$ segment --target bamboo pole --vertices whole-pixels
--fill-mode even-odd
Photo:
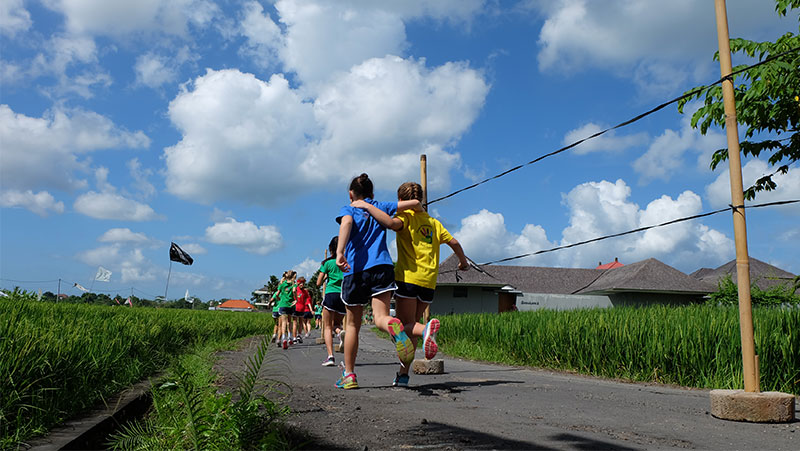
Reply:
[[[427,198],[428,200],[427,191],[427,158],[425,154],[420,155],[420,184],[422,188],[423,196],[423,207],[427,212]],[[427,324],[429,320],[430,316],[430,304],[425,309],[423,315],[423,323]]]
[[[750,277],[743,189],[737,119],[736,114],[733,80],[727,79],[722,82],[724,109],[726,120],[725,125],[727,138],[730,179],[736,254],[740,328],[745,392],[759,392],[757,363],[755,357],[752,309],[750,294]],[[715,6],[721,77],[730,76],[732,70],[726,3],[725,0],[715,0]]]

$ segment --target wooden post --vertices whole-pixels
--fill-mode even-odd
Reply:
[[[749,265],[743,189],[738,131],[735,103],[733,80],[729,79],[722,82],[724,109],[726,120],[725,125],[727,138],[731,193],[736,254],[737,277],[740,327],[745,392],[759,392],[754,343]],[[726,5],[725,0],[715,0],[715,6],[721,76],[725,77],[731,74],[732,68]]]
[[[420,184],[422,188],[423,194],[423,207],[427,212],[427,198],[428,200],[427,191],[427,158],[425,154],[420,155]],[[423,315],[423,322],[425,325],[429,321],[430,315],[430,304],[425,309]]]

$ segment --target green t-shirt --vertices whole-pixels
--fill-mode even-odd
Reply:
[[[341,270],[337,265],[335,259],[331,258],[322,262],[319,272],[327,274],[328,279],[326,287],[325,294],[332,293],[341,293],[341,285],[343,277],[343,274]]]
[[[295,285],[287,281],[285,281],[280,283],[277,290],[278,295],[278,299],[277,308],[287,308],[293,306],[295,301],[294,300],[292,294]]]

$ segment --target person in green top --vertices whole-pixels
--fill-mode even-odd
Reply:
[[[322,307],[322,320],[323,326],[322,335],[325,341],[328,357],[322,364],[324,366],[335,366],[335,361],[333,353],[333,343],[332,332],[336,332],[342,341],[344,333],[342,329],[342,325],[346,312],[346,307],[341,298],[341,286],[343,275],[341,269],[337,266],[335,257],[338,244],[338,236],[334,236],[329,244],[329,253],[330,257],[323,261],[319,269],[319,274],[316,285],[320,286],[327,281],[324,292]]]
[[[288,270],[284,274],[280,282],[276,291],[273,295],[273,300],[277,299],[277,303],[279,318],[279,329],[281,336],[281,340],[277,344],[286,350],[293,338],[290,335],[289,323],[294,312],[294,281],[296,276],[296,272],[292,270]]]

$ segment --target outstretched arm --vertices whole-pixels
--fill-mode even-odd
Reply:
[[[351,232],[353,221],[352,216],[346,215],[341,218],[338,243],[336,253],[336,262],[340,269],[345,272],[349,271],[350,267],[344,254],[347,242],[349,241],[349,236]]]
[[[445,244],[451,247],[451,248],[458,258],[459,262],[458,269],[465,271],[470,267],[462,247],[458,241],[454,238]]]
[[[391,230],[398,231],[402,229],[403,225],[401,220],[390,216],[382,210],[369,203],[362,200],[357,200],[352,202],[351,201],[351,206],[357,208],[364,209],[382,226]]]

